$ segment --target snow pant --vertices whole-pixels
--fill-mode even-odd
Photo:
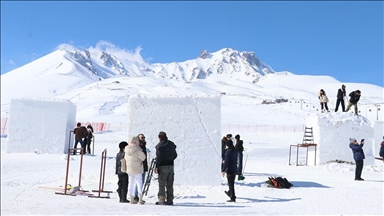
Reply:
[[[327,104],[327,102],[320,102],[321,108],[322,111],[324,108],[324,106],[327,111],[329,110]]]
[[[78,139],[75,139],[75,143],[74,148],[77,148],[78,142],[79,144],[80,142],[81,148],[83,148],[83,153],[85,153],[85,146],[84,142],[82,138]],[[73,153],[73,155],[76,155],[76,149]]]
[[[135,185],[135,189],[134,196],[137,197],[138,197],[139,192],[138,187],[139,186]],[[146,172],[144,172],[140,175],[142,175],[142,186],[144,186],[145,176],[146,176]],[[142,191],[142,189],[140,192],[141,195]]]
[[[228,194],[231,200],[235,201],[236,200],[235,191],[234,185],[235,181],[236,174],[234,173],[230,173],[232,174],[227,173],[227,178],[229,189]]]
[[[128,182],[128,174],[126,173],[120,173],[122,174],[118,174],[118,187],[117,191],[120,199],[120,202],[127,200]]]
[[[159,189],[158,196],[159,200],[163,200],[165,196],[167,202],[173,202],[174,196],[173,190],[174,176],[174,166],[172,165],[168,165],[166,166],[162,166],[158,167],[158,175]]]
[[[345,108],[344,99],[343,98],[341,99],[338,98],[336,102],[336,105],[335,112],[339,111],[338,110],[338,108],[341,102],[342,111],[345,112]]]
[[[238,163],[237,175],[242,175],[243,161],[243,153],[242,151],[238,151],[238,161],[237,165]]]
[[[357,104],[358,103],[354,104],[350,102],[349,101],[346,111],[347,113],[353,104],[355,110],[355,114],[358,114],[358,109]]]
[[[363,167],[363,160],[357,160],[355,161],[356,163],[355,176],[355,180],[357,179],[361,179],[361,175]]]
[[[128,174],[129,178],[128,189],[129,195],[133,197],[135,193],[135,186],[139,187],[138,188],[139,194],[142,194],[143,185],[142,180],[142,173],[138,174]]]

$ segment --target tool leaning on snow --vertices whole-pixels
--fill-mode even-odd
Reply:
[[[150,167],[149,168],[147,177],[145,183],[143,187],[143,191],[142,193],[143,195],[147,195],[149,188],[152,178],[156,163],[156,158],[153,158],[151,161]]]

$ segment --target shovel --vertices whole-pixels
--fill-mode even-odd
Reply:
[[[246,159],[244,163],[243,169],[242,170],[242,174],[240,175],[238,175],[238,180],[241,181],[245,179],[245,177],[243,175],[245,168],[248,156],[248,155],[247,153]]]

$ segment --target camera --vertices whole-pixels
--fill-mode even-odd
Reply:
[[[365,139],[362,139],[361,142],[364,142]]]

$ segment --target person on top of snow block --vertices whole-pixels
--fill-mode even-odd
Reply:
[[[160,142],[156,146],[156,167],[154,171],[158,176],[159,188],[158,197],[159,201],[155,205],[173,205],[174,193],[173,194],[174,171],[174,161],[177,157],[176,146],[173,142],[169,140],[165,132],[161,131],[158,136]]]
[[[349,145],[352,150],[353,154],[353,157],[356,163],[355,176],[355,180],[359,181],[363,181],[365,180],[361,178],[361,175],[363,167],[363,160],[365,159],[365,155],[363,149],[364,143],[364,139],[361,140],[361,144],[359,145],[355,138],[350,138],[350,145]]]
[[[125,154],[124,150],[128,143],[124,141],[123,141],[119,143],[119,151],[116,156],[115,174],[118,175],[118,187],[117,191],[119,198],[119,202],[124,203],[129,203],[128,199],[127,201],[128,181],[128,175],[125,171],[127,170],[122,170],[122,160],[126,160],[124,158]]]
[[[357,116],[358,112],[358,109],[357,104],[359,100],[361,95],[361,91],[359,90],[355,90],[357,91],[353,91],[349,94],[350,98],[349,103],[346,110],[347,113],[352,105],[353,105],[355,109],[355,113]]]
[[[335,110],[336,113],[338,110],[339,105],[340,105],[341,103],[342,111],[345,112],[345,106],[344,99],[346,96],[346,87],[345,85],[341,85],[343,86],[339,89],[338,89],[336,105]]]
[[[325,109],[325,110],[329,112],[329,110],[327,104],[329,101],[328,97],[326,95],[325,91],[322,89],[321,89],[318,95],[318,99],[320,100],[321,110],[321,112],[324,112],[324,107]]]
[[[226,173],[229,189],[229,191],[225,191],[225,192],[230,198],[231,199],[226,202],[236,202],[236,200],[234,184],[237,171],[237,152],[233,144],[233,140],[229,140],[226,142],[226,146],[225,157],[223,162],[222,171],[222,176],[224,177]]]

